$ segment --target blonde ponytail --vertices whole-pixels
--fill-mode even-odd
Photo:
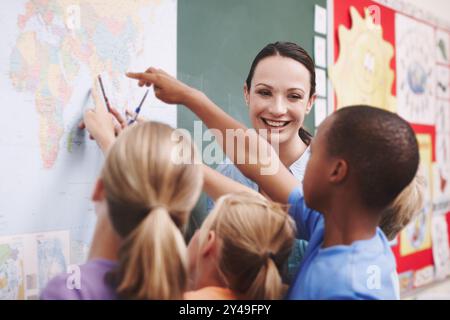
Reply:
[[[282,280],[280,273],[272,257],[270,257],[270,254],[266,254],[265,261],[261,267],[258,273],[248,289],[245,295],[247,299],[254,300],[261,299],[266,300],[270,300],[279,299],[282,295],[283,291],[283,287]]]
[[[190,138],[178,133],[176,141],[173,137],[174,130],[165,124],[153,122],[147,122],[125,129],[109,152],[102,173],[109,213],[113,227],[123,240],[119,253],[119,263],[117,268],[107,276],[107,280],[115,287],[119,298],[126,299],[181,299],[187,284],[187,250],[181,231],[185,226],[191,211],[200,195],[203,179],[198,153]],[[193,155],[194,161],[187,162],[177,158],[180,149]]]
[[[204,243],[209,231],[214,231],[221,243],[218,266],[219,271],[228,287],[236,293],[236,295],[244,299],[260,300],[265,299],[281,299],[284,292],[281,275],[293,245],[295,233],[295,226],[293,221],[279,204],[270,201],[257,193],[228,194],[218,200],[214,209],[206,219],[199,238],[200,244]]]
[[[120,268],[119,272],[121,281],[117,287],[118,296],[125,298],[132,297],[136,299],[182,299],[182,295],[186,288],[187,276],[186,248],[182,234],[173,222],[165,208],[156,206],[143,221],[124,242],[120,257]]]

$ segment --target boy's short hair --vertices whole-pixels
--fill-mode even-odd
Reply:
[[[330,155],[344,158],[347,162],[350,170],[354,173],[357,180],[359,193],[363,202],[368,208],[383,209],[388,206],[403,189],[411,182],[417,171],[419,162],[419,154],[418,145],[414,131],[408,123],[396,114],[378,108],[362,105],[341,108],[332,115],[333,120],[327,132],[328,145],[327,149]]]
[[[389,240],[393,240],[402,229],[411,222],[424,207],[425,178],[418,170],[417,174],[409,185],[402,191],[388,208],[384,210],[381,221],[379,225]]]

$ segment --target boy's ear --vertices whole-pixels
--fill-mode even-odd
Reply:
[[[317,94],[315,94],[309,99],[306,109],[306,114],[309,114],[314,104],[317,97]]]
[[[245,84],[244,82],[244,89],[243,87],[244,97],[245,101],[247,106],[249,106],[249,89],[246,82]]]
[[[204,257],[215,253],[216,245],[217,241],[216,235],[214,231],[209,231],[208,234],[208,236],[203,246],[200,250],[201,255],[204,256]]]
[[[94,189],[92,195],[92,200],[97,202],[102,201],[103,201],[105,197],[104,190],[104,186],[103,182],[101,178],[98,178],[94,187]]]
[[[345,180],[348,174],[348,165],[346,161],[342,159],[339,159],[335,161],[333,170],[332,170],[330,178],[330,182],[336,184],[340,183]]]

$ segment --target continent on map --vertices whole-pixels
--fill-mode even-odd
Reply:
[[[143,26],[138,14],[140,8],[152,1],[147,0],[128,2],[118,0],[110,1],[79,1],[75,11],[73,1],[59,0],[27,1],[24,14],[18,16],[17,23],[20,34],[10,56],[10,78],[14,87],[19,90],[34,94],[35,109],[39,119],[39,131],[37,135],[39,139],[40,153],[44,168],[50,169],[57,159],[60,146],[60,141],[64,134],[64,125],[63,112],[72,97],[74,81],[78,76],[82,67],[88,68],[91,80],[101,73],[107,73],[113,81],[113,85],[118,88],[119,84],[117,80],[127,69],[134,53],[139,52]]]

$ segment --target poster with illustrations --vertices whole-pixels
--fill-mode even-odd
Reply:
[[[339,56],[335,64],[330,70],[330,77],[334,86],[337,98],[337,109],[347,106],[361,104],[372,105],[393,112],[396,110],[396,102],[395,98],[392,94],[392,89],[394,81],[394,71],[390,68],[390,63],[394,55],[394,49],[391,43],[383,39],[383,30],[381,26],[375,24],[367,9],[362,17],[355,8],[351,6],[350,10],[352,25],[350,30],[341,25],[338,33],[340,48]]]
[[[436,143],[435,145],[436,161],[433,166],[435,180],[433,191],[434,214],[447,214],[450,210],[450,101],[438,99],[437,103],[436,122]]]
[[[70,232],[67,230],[44,232],[0,237],[0,300],[33,300],[38,299],[39,293],[45,286],[50,279],[59,274],[66,272],[70,257]]]
[[[436,65],[436,96],[438,99],[442,99],[446,100],[450,99],[449,84],[450,86],[450,71],[449,67],[440,65]]]
[[[450,251],[449,246],[448,227],[446,219],[441,215],[437,216],[434,216],[432,220],[433,249],[433,254],[434,262],[435,266],[436,278],[443,279],[449,275],[450,275]]]
[[[450,49],[449,44],[450,46],[450,33],[441,29],[437,29],[436,34],[435,44],[436,48],[436,55],[437,63],[441,64],[450,65],[450,56],[449,58]]]
[[[395,18],[396,40],[397,96],[397,113],[411,123],[431,125],[434,124],[435,86],[435,61],[434,38],[435,34],[434,30],[431,26],[400,14],[396,14]]]
[[[397,1],[349,0],[341,0],[333,2],[333,25],[334,33],[328,46],[334,50],[333,63],[329,62],[329,72],[332,88],[334,92],[333,110],[352,104],[366,104],[395,112],[409,122],[416,134],[420,150],[420,169],[426,181],[425,204],[417,215],[390,244],[397,261],[397,270],[402,294],[437,280],[441,280],[450,276],[450,248],[449,244],[450,204],[450,28],[431,16],[412,10],[413,5],[406,3],[400,6],[392,5]]]

